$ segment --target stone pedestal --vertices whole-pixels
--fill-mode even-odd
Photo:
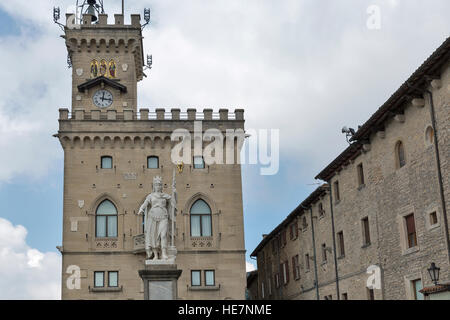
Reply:
[[[139,270],[139,274],[144,282],[144,300],[175,300],[178,298],[177,293],[177,282],[183,270],[178,270],[176,264],[172,264],[168,261],[160,260],[146,260],[144,270]]]

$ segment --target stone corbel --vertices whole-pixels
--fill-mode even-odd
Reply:
[[[385,131],[383,130],[381,130],[376,133],[377,135],[380,139],[384,139],[385,137]]]
[[[400,123],[404,123],[405,121],[405,115],[403,114],[397,114],[394,116],[394,120]]]
[[[442,88],[442,81],[439,79],[435,79],[431,81],[431,84],[432,88],[437,90],[441,88]]]
[[[412,101],[412,105],[416,107],[421,108],[425,106],[425,100],[421,98],[414,98]]]

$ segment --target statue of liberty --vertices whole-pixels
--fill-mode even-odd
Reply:
[[[158,176],[153,179],[153,192],[147,196],[144,202],[141,206],[138,213],[140,215],[144,214],[144,224],[145,248],[148,259],[159,260],[168,260],[168,246],[169,236],[172,236],[171,246],[174,246],[174,225],[176,214],[177,193],[175,187],[175,174],[174,176],[172,190],[172,196],[163,192],[162,178]]]

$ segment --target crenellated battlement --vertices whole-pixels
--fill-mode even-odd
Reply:
[[[86,111],[85,109],[79,108],[74,109],[72,113],[66,108],[59,109],[59,120],[66,121],[74,120],[78,121],[82,120],[101,121],[121,121],[152,120],[159,121],[163,120],[184,121],[191,121],[200,120],[205,121],[214,120],[225,121],[229,120],[244,121],[244,109],[236,109],[231,114],[228,109],[221,109],[217,112],[214,112],[213,109],[204,109],[203,112],[198,112],[197,109],[189,108],[186,112],[182,112],[181,109],[171,109],[167,111],[163,108],[156,108],[153,112],[146,108],[140,109],[138,113],[133,110],[125,110],[122,112],[117,112],[117,110],[94,110]]]
[[[114,24],[108,24],[108,14],[99,14],[97,22],[93,24],[91,15],[83,15],[82,22],[81,26],[80,24],[76,25],[74,21],[75,17],[74,13],[66,13],[66,27],[70,29],[74,29],[79,28],[96,28],[94,29],[102,28],[118,28],[116,27],[125,28],[141,28],[141,18],[140,14],[131,14],[131,24],[125,24],[124,15],[120,14],[114,14]]]

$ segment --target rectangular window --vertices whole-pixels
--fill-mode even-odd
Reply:
[[[374,289],[371,289],[367,288],[367,294],[368,300],[375,300]]]
[[[159,158],[155,156],[151,156],[147,158],[147,168],[150,169],[158,169],[159,167]]]
[[[107,236],[110,237],[117,237],[117,216],[108,216],[107,219]]]
[[[104,272],[102,271],[98,271],[94,272],[94,287],[104,287]]]
[[[305,267],[306,271],[309,271],[310,269],[310,261],[309,254],[305,254]]]
[[[280,286],[279,275],[277,272],[274,276],[275,284],[276,288],[279,288]]]
[[[342,293],[342,300],[348,300],[348,294],[346,293]]]
[[[408,248],[416,247],[417,245],[416,229],[415,226],[414,214],[411,214],[405,217],[406,228],[407,234]]]
[[[430,225],[432,226],[438,224],[437,212],[434,212],[430,213]]]
[[[283,274],[283,284],[286,285],[288,284],[289,280],[289,270],[288,261],[285,261],[282,265],[281,263],[281,267]]]
[[[319,217],[323,217],[325,213],[324,209],[323,208],[323,204],[321,203],[319,203],[318,208],[319,213]]]
[[[116,271],[109,271],[108,274],[108,286],[111,287],[118,287],[118,272]]]
[[[335,200],[336,202],[341,200],[340,197],[339,182],[340,181],[336,181],[335,183],[334,181],[334,186]]]
[[[201,235],[201,221],[200,223],[201,216],[199,215],[191,215],[191,236],[194,237],[200,237]]]
[[[299,260],[299,256],[297,255],[292,258],[293,271],[294,279],[297,280],[300,278],[300,271]]]
[[[261,296],[263,300],[265,297],[265,291],[264,282],[262,282],[261,285]]]
[[[337,237],[338,235],[339,257],[344,257],[345,255],[344,238],[343,231],[339,232],[338,231]]]
[[[419,291],[423,289],[422,282],[421,278],[416,280],[412,281],[412,285],[414,296],[414,300],[424,300],[424,298],[423,294],[419,292]]]
[[[283,247],[287,244],[286,235],[286,231],[284,230],[281,234],[282,247]]]
[[[104,169],[112,169],[112,157],[108,156],[104,156],[102,157],[101,158],[101,168]]]
[[[191,273],[191,285],[194,286],[201,286],[201,271],[197,270],[192,270]]]
[[[107,222],[106,224],[107,218],[106,216],[97,216],[96,219],[96,237],[97,237],[101,238],[106,237],[106,228]]]
[[[357,166],[358,182],[360,187],[361,186],[365,184],[364,174],[363,165],[362,163]]]
[[[321,249],[322,247],[322,260],[324,263],[327,262],[326,244],[324,244],[326,243],[322,244]]]
[[[205,167],[205,163],[203,157],[204,156],[194,156],[194,169],[204,169]]]
[[[290,240],[293,240],[295,238],[294,229],[294,224],[291,224],[289,228],[290,234]]]
[[[208,286],[215,286],[215,271],[213,270],[208,270],[206,271],[205,272],[205,285]]]
[[[366,217],[362,219],[362,223],[363,239],[363,245],[368,245],[371,243],[370,234],[369,220],[368,217]]]

